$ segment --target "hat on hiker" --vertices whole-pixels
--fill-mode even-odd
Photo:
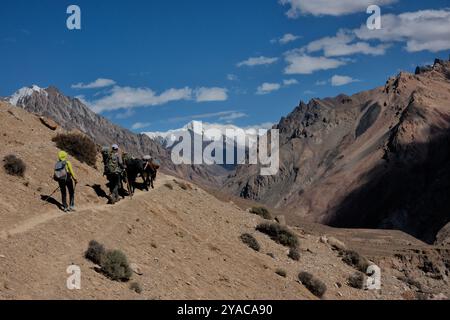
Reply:
[[[113,144],[112,147],[113,150],[118,150],[119,148],[120,147],[116,144]]]
[[[66,161],[67,159],[68,154],[64,151],[60,151],[58,154],[58,157],[59,161]]]
[[[146,155],[142,158],[145,160],[151,160],[151,156],[150,155]]]

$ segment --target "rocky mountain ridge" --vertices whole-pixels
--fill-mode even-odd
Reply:
[[[302,102],[276,126],[280,131],[280,171],[278,175],[266,177],[259,176],[257,166],[242,166],[228,181],[226,187],[229,192],[291,212],[290,220],[293,224],[299,217],[340,227],[400,229],[430,243],[434,241],[439,230],[449,221],[450,165],[450,61],[436,60],[433,66],[426,68],[418,68],[416,74],[402,73],[389,79],[384,86],[350,96],[345,95],[324,99],[313,99],[308,103]]]

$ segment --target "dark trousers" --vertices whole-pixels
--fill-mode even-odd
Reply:
[[[65,180],[59,181],[60,191],[61,189],[62,203],[64,208],[68,208],[67,203],[67,189],[69,193],[70,206],[73,207],[74,205],[75,195],[74,184],[72,178],[68,178]]]
[[[115,202],[119,200],[119,189],[121,181],[121,177],[120,174],[116,173],[117,174],[110,174],[107,176],[109,183],[110,191],[111,195],[111,199],[114,203]]]

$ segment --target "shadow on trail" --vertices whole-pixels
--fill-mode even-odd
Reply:
[[[49,204],[51,204],[58,207],[58,209],[61,209],[62,207],[62,203],[59,202],[59,201],[52,197],[48,195],[41,195],[41,200]]]
[[[102,186],[98,184],[93,184],[95,185],[85,185],[88,187],[93,189],[97,196],[97,197],[106,199],[109,201],[110,199],[109,194],[104,190]],[[119,196],[123,199],[129,196],[128,191],[121,187],[119,189]],[[110,187],[110,185],[108,182],[106,185],[107,190],[109,191]]]
[[[135,182],[134,184],[135,188],[141,191],[148,191],[148,188],[145,183],[143,183]]]
[[[89,187],[93,189],[98,197],[108,199],[108,195],[103,189],[101,185],[96,184],[94,185],[87,185],[87,187]]]

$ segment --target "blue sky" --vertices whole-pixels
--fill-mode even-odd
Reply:
[[[450,1],[386,0],[359,1],[339,0],[228,0],[120,1],[82,0],[65,1],[61,0],[3,0],[0,15],[0,96],[8,96],[21,87],[35,84],[41,87],[54,85],[66,94],[84,99],[93,109],[119,124],[136,131],[163,131],[181,127],[191,120],[201,120],[212,123],[232,123],[244,127],[277,122],[302,100],[307,101],[314,97],[334,96],[340,93],[350,94],[384,84],[387,78],[401,70],[413,71],[416,65],[432,62],[435,57],[447,58],[450,51]],[[382,30],[369,31],[365,26],[368,15],[365,11],[369,4],[379,4],[382,10]],[[81,8],[82,29],[71,31],[66,28],[66,8],[74,3]]]

